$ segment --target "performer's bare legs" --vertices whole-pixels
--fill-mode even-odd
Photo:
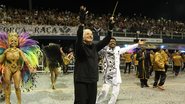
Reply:
[[[56,85],[55,87],[56,81],[58,77],[59,72],[57,68],[55,69],[50,69],[51,77],[51,79],[52,89],[56,89]]]
[[[18,104],[21,104],[21,92],[20,87],[21,77],[21,73],[18,69],[15,73],[10,72],[12,71],[8,69],[6,70],[5,71],[4,75],[5,89],[5,93],[6,99],[5,100],[6,104],[10,104],[10,100],[11,88],[11,78],[13,78],[15,90],[17,98],[17,100]]]
[[[18,104],[21,104],[21,91],[20,87],[21,77],[21,73],[22,72],[18,71],[13,75],[14,85],[16,94],[18,102]]]
[[[3,77],[1,77],[2,76],[0,72],[0,94],[2,95],[0,96],[4,101],[5,99],[4,88],[4,84]]]

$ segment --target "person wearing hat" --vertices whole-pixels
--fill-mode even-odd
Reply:
[[[137,67],[138,71],[138,78],[140,79],[141,87],[141,88],[145,87],[149,87],[148,82],[148,80],[150,75],[149,71],[150,73],[150,68],[152,64],[151,65],[150,53],[146,51],[146,49],[147,48],[143,47],[141,49],[137,54],[136,58],[138,61],[138,69]]]

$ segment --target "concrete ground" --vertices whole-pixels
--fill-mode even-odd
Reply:
[[[123,83],[121,84],[121,88],[119,96],[116,104],[185,104],[185,72],[180,73],[179,76],[175,77],[170,70],[167,74],[167,77],[165,85],[165,90],[163,91],[157,88],[152,88],[153,79],[153,75],[149,80],[149,83],[150,87],[148,88],[141,88],[140,85],[138,77],[137,79],[134,73],[128,74],[121,73],[122,75],[122,79]],[[50,81],[50,77],[49,73],[38,73],[37,86],[36,88],[29,92],[22,92],[22,104],[73,104],[73,100],[74,100],[73,96],[74,94],[73,89],[74,91],[73,84],[73,73],[70,73],[66,75],[61,74],[58,79],[56,85],[57,90],[52,90],[51,88]],[[12,87],[11,102],[12,104],[16,104],[16,98],[13,86]],[[98,83],[98,91],[101,90],[102,84],[102,73],[100,73],[100,79]],[[106,101],[101,104],[106,104],[110,97],[110,93]],[[4,101],[1,101],[0,104],[4,104]]]

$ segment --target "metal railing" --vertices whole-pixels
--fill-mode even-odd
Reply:
[[[129,37],[144,38],[159,38],[166,39],[164,38],[171,39],[184,39],[185,37],[185,33],[181,32],[182,33],[177,33],[163,34],[165,33],[154,34],[150,35],[152,34],[142,33],[138,33],[140,34],[133,32],[119,32],[115,31],[113,32],[114,36],[121,37]],[[100,35],[104,35],[105,33],[106,32],[101,32]]]

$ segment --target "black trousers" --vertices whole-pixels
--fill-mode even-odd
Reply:
[[[178,75],[180,71],[181,66],[180,68],[180,66],[176,66],[172,67],[174,68],[175,75]]]
[[[97,89],[97,82],[90,83],[82,82],[76,82],[74,83],[75,91],[75,99],[74,104],[94,104],[96,103]]]
[[[131,66],[131,62],[130,62],[126,63],[124,74],[125,72],[126,74],[128,68],[128,74],[129,72],[130,74]]]
[[[63,73],[67,73],[68,71],[68,66],[67,65],[63,65]]]
[[[168,69],[168,65],[165,64],[165,71],[167,74]]]
[[[155,86],[159,85],[160,86],[164,85],[166,78],[166,72],[164,71],[155,71],[154,83],[153,86]],[[159,79],[160,81],[158,85],[158,83]]]
[[[152,74],[153,70],[153,66],[151,66],[151,69],[150,67],[149,71],[150,77]]]
[[[148,82],[147,84],[148,80],[149,79],[147,79],[143,78],[145,79],[140,79],[141,86],[145,86],[143,85],[148,86]]]
[[[183,67],[181,71],[183,71],[185,68],[185,62],[183,66]]]

